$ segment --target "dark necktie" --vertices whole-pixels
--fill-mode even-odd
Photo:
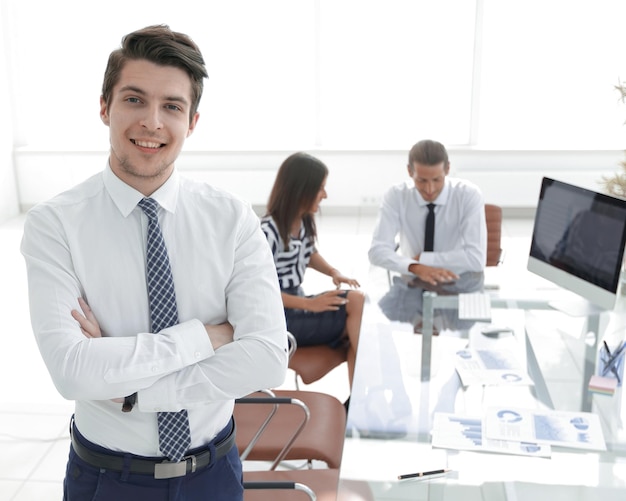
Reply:
[[[167,251],[158,220],[158,205],[156,201],[150,198],[144,198],[138,204],[149,219],[147,242],[147,264],[146,268],[152,332],[157,333],[163,329],[178,323],[176,299],[173,280]],[[179,462],[189,448],[191,442],[187,411],[184,409],[177,412],[161,412],[157,413],[159,440],[159,449],[170,461]]]
[[[434,210],[436,205],[430,202],[427,206],[429,211],[426,218],[425,230],[424,251],[433,251],[434,239],[435,214]]]

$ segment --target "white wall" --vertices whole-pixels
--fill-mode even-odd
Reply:
[[[11,95],[9,85],[4,37],[4,34],[0,32],[0,96],[5,96],[5,101],[2,112],[0,114],[0,222],[17,215],[19,211],[18,196],[14,172],[13,157],[13,138],[11,122],[11,99],[6,99],[6,97]],[[2,25],[2,20],[3,12],[0,8],[0,25]]]
[[[452,149],[450,153],[452,175],[466,178],[478,184],[483,190],[486,201],[511,209],[531,209],[535,207],[541,178],[547,176],[600,191],[602,175],[610,175],[618,169],[624,155],[622,150],[606,151],[479,151],[468,149]],[[328,198],[324,203],[324,213],[352,213],[364,210],[374,212],[386,187],[406,179],[407,151],[309,151],[324,161],[331,171],[327,185]],[[290,151],[261,152],[193,152],[182,153],[177,165],[184,174],[232,191],[258,207],[265,205],[277,168]],[[20,210],[26,210],[38,202],[49,198],[104,168],[107,156],[106,152],[49,152],[18,150],[15,155]]]
[[[121,0],[111,0],[105,12],[78,0],[1,0],[0,5],[0,55],[0,92],[9,97],[0,121],[0,221],[79,182],[104,167],[107,132],[98,117],[98,96],[106,57],[125,32],[166,19],[174,29],[194,34],[205,55],[210,75],[201,105],[202,119],[178,164],[185,173],[235,192],[261,208],[265,203],[277,168],[292,148],[303,148],[325,161],[331,170],[325,212],[375,210],[387,186],[405,179],[406,150],[416,140],[431,136],[449,146],[454,174],[471,179],[483,188],[486,200],[513,209],[534,207],[541,177],[547,175],[598,190],[602,176],[614,173],[624,157],[624,107],[614,87],[625,75],[623,19],[626,5],[622,0],[591,1],[491,0],[448,0],[441,2],[330,0],[205,1],[207,16],[188,16],[195,0],[180,0],[174,12],[167,0],[136,0],[132,15],[120,16],[127,4]],[[445,25],[455,37],[433,37],[428,30]],[[59,57],[71,46],[73,57]],[[62,10],[74,12],[71,19],[59,14]]]

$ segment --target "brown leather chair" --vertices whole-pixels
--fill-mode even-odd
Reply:
[[[275,500],[296,500],[300,499],[335,500],[337,495],[339,470],[345,435],[346,417],[345,407],[333,396],[323,393],[295,390],[264,390],[236,400],[234,417],[237,428],[236,442],[242,461],[272,461],[268,470],[254,471],[248,467],[244,467],[244,500],[249,501],[270,499]],[[275,469],[285,460],[305,460],[310,468],[304,469]],[[314,460],[324,462],[327,467],[312,468]],[[354,497],[354,501],[366,501],[371,498]]]
[[[234,417],[237,428],[236,441],[242,461],[265,461],[272,462],[269,470],[274,470],[284,460],[305,460],[311,465],[314,460],[322,461],[330,468],[338,469],[340,465],[346,424],[346,412],[342,403],[332,395],[323,393],[300,390],[274,390],[271,397],[264,392],[257,392],[235,402]]]
[[[309,469],[307,470],[263,471],[244,471],[244,501],[266,501],[270,499],[274,501],[296,501],[314,499],[318,501],[374,501],[373,492],[365,482],[341,480],[341,491],[338,497],[339,469]],[[271,495],[267,494],[270,489]],[[309,490],[313,492],[314,498]]]
[[[306,384],[310,384],[320,379],[347,360],[347,346],[344,345],[336,348],[332,348],[326,345],[304,346],[298,346],[296,341],[292,334],[288,333],[289,339],[290,351],[289,368],[293,370],[295,374],[295,384],[297,389],[299,389],[299,380]]]
[[[489,204],[485,204],[485,211],[487,231],[487,266],[497,266],[503,262],[503,251],[501,247],[502,210],[500,206]]]

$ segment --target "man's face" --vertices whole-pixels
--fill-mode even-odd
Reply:
[[[444,162],[431,166],[414,162],[412,168],[409,165],[408,170],[410,176],[413,180],[416,188],[424,200],[428,202],[434,202],[437,198],[443,189],[445,184],[445,178],[448,174],[449,168]]]
[[[118,82],[114,87],[109,105],[101,100],[101,119],[109,128],[111,150],[110,159],[111,168],[118,177],[147,196],[157,190],[169,177],[186,138],[193,132],[198,119],[198,113],[189,121],[189,115],[191,104],[191,82],[189,76],[181,69],[170,66],[160,66],[145,60],[130,60],[125,64]]]

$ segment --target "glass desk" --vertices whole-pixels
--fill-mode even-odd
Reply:
[[[395,280],[389,292],[381,298],[371,297],[364,314],[340,477],[344,481],[367,483],[376,500],[533,500],[626,500],[626,432],[623,420],[626,414],[621,385],[612,396],[588,392],[589,379],[595,372],[599,349],[605,339],[610,348],[619,345],[626,336],[626,315],[622,310],[581,317],[573,317],[552,308],[545,297],[511,298],[492,290],[492,324],[511,328],[509,332],[490,338],[480,332],[490,323],[458,320],[458,289],[428,291]],[[549,458],[432,446],[433,418],[441,413],[481,418],[487,408],[505,406],[538,411],[546,409],[573,412],[590,411],[599,417],[606,450],[594,450],[553,446]],[[513,352],[531,380],[530,384],[504,385],[462,384],[455,365],[457,353],[470,350]],[[397,480],[398,475],[444,468],[451,470],[444,475],[436,475],[426,479]],[[464,291],[481,290],[482,276],[469,277]],[[338,500],[342,501],[341,480]]]

